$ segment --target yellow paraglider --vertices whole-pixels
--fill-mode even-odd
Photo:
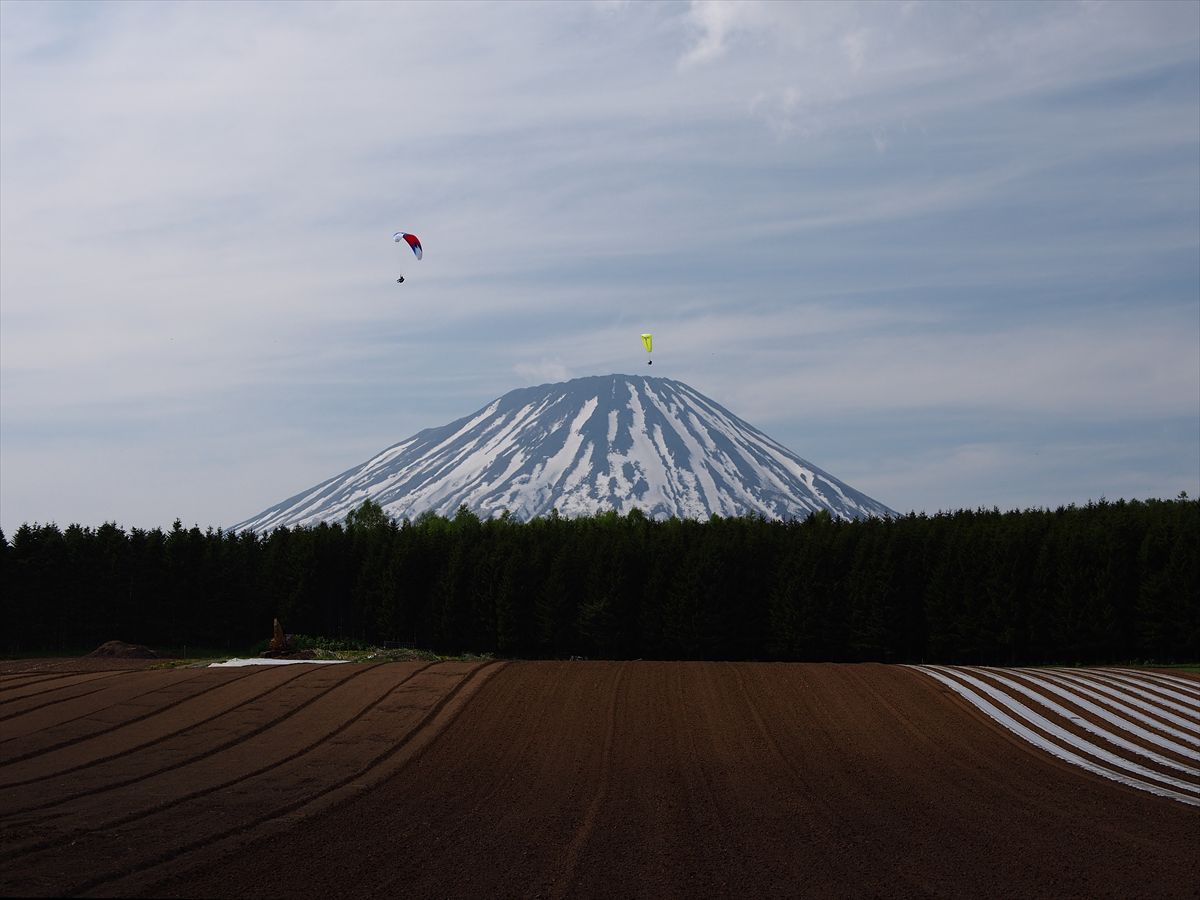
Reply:
[[[653,338],[651,333],[642,333],[641,338],[644,346],[647,353],[653,352],[652,351]],[[648,360],[648,365],[652,365],[652,360]]]

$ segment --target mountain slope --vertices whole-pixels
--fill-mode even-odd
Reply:
[[[438,428],[427,429],[383,451],[368,461],[272,507],[233,527],[258,531],[339,520],[369,497],[396,518],[413,518],[428,510],[450,516],[463,504],[485,519],[506,510],[519,520],[549,514],[553,508],[568,516],[638,507],[653,518],[759,514],[769,518],[803,517],[822,509],[840,518],[895,515],[891,510],[806,461],[686,384],[666,378],[608,375],[513,390],[473,414]]]

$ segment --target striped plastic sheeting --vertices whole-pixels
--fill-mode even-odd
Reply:
[[[1064,762],[1131,787],[1190,805],[1200,806],[1200,682],[1166,674],[1124,669],[1003,668],[921,665],[911,667],[937,680],[1021,739]]]

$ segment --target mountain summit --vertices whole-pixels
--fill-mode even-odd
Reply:
[[[842,519],[896,515],[893,511],[821,470],[684,383],[665,378],[613,374],[512,390],[473,414],[438,428],[430,428],[386,449],[368,461],[276,505],[233,527],[257,531],[340,520],[369,497],[395,518],[413,518],[426,511],[450,516],[463,504],[484,519],[506,511],[522,521],[557,510],[568,517],[610,510],[624,513],[636,507],[652,518],[760,515],[774,519],[803,518],[820,509]]]

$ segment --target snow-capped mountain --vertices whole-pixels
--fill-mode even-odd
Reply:
[[[272,507],[233,527],[257,531],[340,520],[369,497],[393,517],[411,519],[428,510],[451,517],[462,504],[484,519],[506,511],[522,520],[548,514],[555,508],[566,517],[611,510],[624,513],[637,506],[652,518],[758,514],[771,518],[805,517],[822,509],[841,519],[896,515],[890,509],[821,470],[684,383],[664,378],[609,374],[513,390],[473,414],[441,427],[428,429],[386,449],[364,463]]]

